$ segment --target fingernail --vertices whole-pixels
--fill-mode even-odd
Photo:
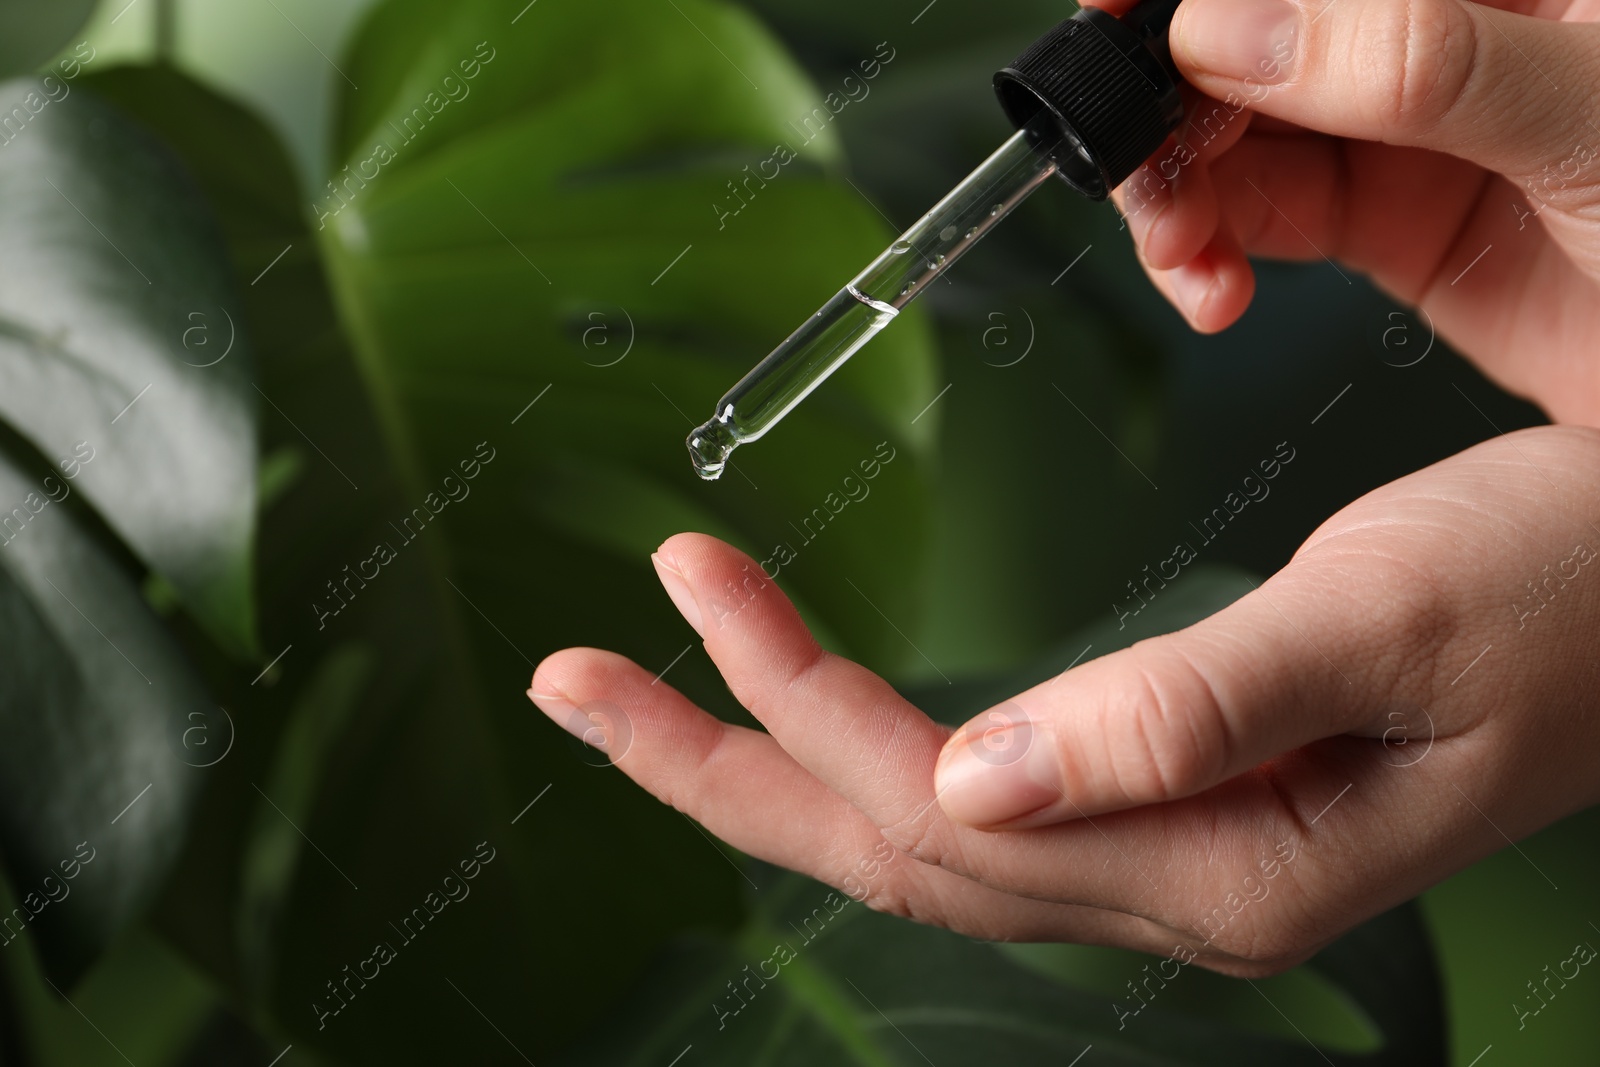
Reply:
[[[528,697],[542,713],[569,732],[573,729],[569,722],[572,713],[575,709],[570,700],[562,693],[543,679],[535,678],[534,685],[526,691]]]
[[[703,638],[704,632],[700,608],[684,576],[671,558],[660,553],[653,553],[651,559],[660,580],[670,599],[693,629]]]
[[[1175,50],[1203,71],[1223,78],[1274,85],[1290,76],[1298,42],[1299,10],[1284,0],[1185,0],[1179,11],[1173,30]]]
[[[980,722],[969,723],[957,737],[962,738],[935,770],[935,787],[943,810],[953,819],[972,826],[991,827],[1009,823],[1053,807],[1062,797],[1058,768],[1047,733],[1028,721],[984,730]]]
[[[1187,265],[1168,271],[1166,277],[1176,300],[1192,324],[1197,320],[1199,311],[1205,304],[1218,281],[1218,277],[1214,270],[1204,266]]]
[[[560,710],[572,706],[569,698],[546,678],[540,676],[536,673],[525,693],[535,704],[548,712],[553,709]]]
[[[533,688],[528,689],[528,697],[548,719],[580,741],[590,749],[599,749],[607,758],[593,766],[601,766],[621,759],[634,740],[634,726],[627,713],[609,701],[590,701],[580,707],[543,677],[533,679]]]
[[[1124,218],[1136,247],[1143,249],[1150,233],[1157,221],[1173,203],[1171,183],[1158,176],[1154,168],[1147,165],[1134,174],[1123,186],[1123,202]]]

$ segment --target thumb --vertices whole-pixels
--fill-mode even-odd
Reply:
[[[1408,688],[1404,664],[1417,662],[1415,641],[1427,641],[1436,628],[1427,611],[1402,609],[1410,618],[1374,619],[1373,603],[1337,590],[1291,568],[1226,609],[1183,631],[1141,642],[1061,675],[977,716],[950,738],[941,752],[935,775],[940,804],[949,817],[974,827],[1016,829],[1190,796],[1312,741],[1347,732],[1382,733],[1384,707]]]
[[[1459,0],[1182,0],[1169,31],[1173,56],[1185,76],[1232,114],[1245,107],[1325,134],[1440,150],[1513,177],[1566,158],[1595,131],[1584,122],[1597,94],[1592,75],[1600,58],[1600,27],[1529,17]],[[1192,124],[1201,131],[1230,115],[1195,117]]]

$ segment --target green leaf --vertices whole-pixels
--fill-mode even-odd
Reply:
[[[1382,1059],[1396,1064],[1441,1065],[1447,1062],[1448,1046],[1443,984],[1430,938],[1417,905],[1409,904],[1369,920],[1328,947],[1305,965],[1345,991],[1385,1038]]]
[[[498,477],[513,483],[463,510],[450,552],[467,569],[461,586],[520,647],[552,648],[578,629],[609,630],[620,645],[655,638],[591,595],[603,574],[574,567],[536,569],[525,562],[564,548],[538,524],[551,496],[595,466],[622,473],[589,492],[614,494],[607,512],[629,514],[628,543],[655,544],[698,514],[761,557],[785,540],[801,553],[791,586],[855,650],[873,661],[908,665],[919,657],[861,601],[868,594],[890,617],[909,621],[921,608],[916,566],[924,551],[928,496],[923,455],[933,420],[911,423],[936,392],[925,324],[906,315],[762,442],[739,454],[737,472],[710,486],[693,479],[682,440],[725,390],[886,244],[890,235],[866,200],[827,173],[837,155],[831,125],[807,142],[802,121],[823,98],[740,9],[710,1],[533,7],[504,0],[472,0],[447,11],[409,0],[379,7],[353,45],[336,154],[340,168],[312,205],[363,367],[413,486],[429,487],[474,443],[488,438],[506,459]],[[854,507],[812,545],[800,525],[885,440],[900,458],[872,488],[877,502]],[[782,142],[797,153],[775,179],[742,185],[749,204],[732,217],[730,182],[747,180]],[[562,607],[505,624],[517,607],[535,597]]]
[[[183,739],[192,717],[213,711],[176,646],[146,605],[128,568],[95,535],[75,504],[77,481],[59,482],[53,499],[38,470],[27,470],[0,450],[0,502],[11,504],[0,549],[0,629],[8,649],[7,669],[0,675],[0,724],[7,741],[0,749],[0,860],[25,909],[1,936],[33,938],[46,971],[59,986],[72,982],[123,926],[142,911],[166,874],[182,839],[201,773],[184,762]],[[14,528],[18,514],[28,516],[25,527]]]
[[[264,514],[261,542],[263,629],[277,664],[253,685],[254,669],[231,684],[240,720],[255,724],[214,772],[200,824],[161,908],[160,928],[303,1051],[360,1061],[374,1054],[492,1062],[515,1055],[441,976],[447,976],[531,1056],[560,1043],[596,1003],[589,993],[636,969],[665,935],[690,925],[727,925],[737,913],[736,875],[687,822],[614,774],[588,766],[522,696],[530,666],[446,579],[443,538],[491,494],[516,492],[503,457],[484,467],[467,497],[408,542],[391,527],[422,505],[429,488],[400,485],[334,317],[314,244],[307,239],[283,151],[257,118],[168,69],[121,69],[96,76],[96,86],[178,148],[216,206],[240,274],[256,273],[293,246],[246,296],[245,317],[261,357],[262,387],[278,408],[263,421],[267,456],[292,447],[302,460],[298,476]],[[311,1005],[333,1006],[326,983],[361,960],[482,840],[499,852],[465,903],[441,915],[439,935],[419,939],[370,991],[321,1027]],[[296,705],[314,717],[332,707],[322,681],[342,676],[334,650],[354,640],[381,665],[338,726],[283,713]],[[368,584],[347,573],[387,538],[401,554]],[[575,899],[609,918],[604,924],[544,923],[537,917],[567,911]],[[682,625],[661,597],[640,613],[672,643]],[[281,744],[324,761],[318,771],[277,761]],[[641,864],[664,872],[641,903],[635,876]],[[459,1017],[420,1032],[408,1022],[442,1008]],[[578,549],[567,560],[594,575],[610,561]],[[497,652],[496,681],[480,683],[473,661]],[[513,627],[520,610],[501,604],[496,618]],[[606,847],[599,849],[594,820],[606,822]],[[635,582],[645,590],[649,569],[641,560]],[[329,590],[344,580],[345,608]],[[277,921],[263,929],[262,905]]]
[[[239,905],[239,938],[246,988],[257,997],[268,991],[293,882],[300,863],[320,861],[314,853],[308,856],[297,827],[311,823],[317,791],[328,768],[328,754],[344,731],[375,666],[371,654],[356,646],[330,652],[300,692],[268,772],[259,786],[255,823],[249,832],[242,876],[243,895]]]
[[[1136,1038],[1146,1026],[1161,1028],[1174,1018],[1204,1023],[1212,1036],[1245,1035],[1316,1047],[1324,1054],[1361,1062],[1404,1064],[1440,1064],[1447,1048],[1441,984],[1429,939],[1417,907],[1407,904],[1361,925],[1300,967],[1280,975],[1246,982],[1191,968],[1167,982],[1148,985],[1150,957],[1122,949],[1064,944],[1009,944],[998,946],[1010,958],[1057,982],[1133,1011],[1126,1032]],[[1129,990],[1130,980],[1149,999],[1147,1016]]]
[[[269,638],[271,651],[242,671],[215,666],[218,692],[226,692],[237,728],[228,758],[208,772],[208,790],[185,853],[155,919],[160,930],[241,1000],[259,993],[249,976],[273,971],[273,960],[260,960],[256,900],[277,900],[283,888],[260,883],[248,856],[263,849],[249,832],[265,803],[256,789],[271,775],[287,706],[311,700],[329,647],[305,625],[314,619],[308,604],[347,561],[351,544],[371,544],[371,526],[383,527],[385,513],[398,509],[378,436],[337,324],[316,251],[300,216],[293,173],[276,138],[253,114],[166,66],[106,68],[84,77],[85,87],[105,97],[176,151],[219,219],[235,275],[257,280],[244,288],[235,317],[259,358],[261,392],[269,402],[263,424],[259,550],[261,631]],[[393,687],[379,685],[362,702],[367,711],[393,698]],[[388,647],[385,651],[401,664],[417,658],[413,651]],[[413,640],[426,644],[433,632],[418,626]],[[210,733],[222,736],[226,723],[218,716]],[[314,924],[302,936],[319,936]]]
[[[1199,563],[1192,566],[1144,609],[1121,619],[1110,609],[1098,620],[1076,628],[1047,651],[1015,669],[960,679],[955,685],[927,684],[904,687],[907,698],[935,719],[957,726],[978,713],[1075,666],[1129,646],[1140,640],[1179,630],[1210,616],[1251,591],[1259,583],[1237,568]]]
[[[1011,277],[987,279],[978,260],[958,282],[961,300],[942,314],[940,337],[948,359],[951,392],[940,428],[942,465],[929,576],[930,619],[918,645],[952,677],[1010,671],[1037,659],[1070,628],[1112,612],[1097,594],[1119,575],[1140,576],[1137,539],[1109,537],[1108,514],[1133,527],[1150,519],[1158,495],[1140,472],[1154,469],[1149,458],[1125,459],[1117,450],[1136,453],[1124,430],[1137,401],[1120,364],[1127,362],[1131,343],[1109,330],[1086,301]],[[1102,430],[1120,441],[1114,448],[1101,434]],[[1063,187],[1038,194],[1071,194]]]
[[[186,1062],[183,1057],[218,1002],[215,989],[140,924],[123,934],[87,977],[64,995],[51,987],[33,955],[19,944],[0,957],[0,997],[14,991],[12,1027],[0,1041],[0,1064],[14,1065],[3,1057],[9,1042],[16,1041],[28,1050],[13,1063],[33,1067],[124,1067],[131,1062],[145,1067]]]
[[[37,100],[40,109],[0,150],[0,354],[0,415],[52,462],[68,459],[82,442],[96,457],[83,466],[74,485],[138,556],[172,583],[195,616],[224,647],[240,653],[254,646],[250,572],[254,515],[255,399],[248,348],[237,332],[238,305],[214,223],[170,153],[102,103],[64,81],[53,90],[29,79],[0,83],[0,100]]]
[[[1055,981],[1013,957],[1014,946],[984,943],[874,912],[813,880],[785,874],[763,882],[751,922],[736,938],[688,940],[663,955],[617,1009],[635,1025],[594,1031],[560,1065],[618,1067],[663,1063],[692,1045],[695,1063],[714,1065],[848,1065],[898,1067],[931,1061],[945,1067],[1071,1062],[1092,1045],[1094,1062],[1125,1067],[1219,1067],[1245,1062],[1308,1067],[1319,1064],[1442,1064],[1442,1018],[1431,954],[1413,908],[1390,913],[1348,935],[1307,965],[1329,972],[1384,1029],[1387,1042],[1379,1053],[1351,1054],[1314,1046],[1299,1035],[1276,1039],[1172,1012],[1121,1027],[1113,995]],[[1150,957],[1117,952],[1125,977],[1137,978]],[[1381,946],[1389,955],[1374,968],[1374,952]],[[1257,996],[1243,981],[1235,984],[1244,996]]]
[[[0,0],[0,79],[31,72],[55,55],[83,27],[96,7],[96,0]]]
[[[1430,889],[1421,901],[1437,942],[1449,993],[1449,1011],[1456,1063],[1465,1067],[1490,1044],[1497,1049],[1479,1063],[1514,1048],[1524,1063],[1579,1065],[1593,1058],[1594,1020],[1600,1016],[1600,983],[1583,980],[1545,985],[1580,944],[1600,946],[1592,895],[1585,890],[1600,880],[1600,809],[1588,808],[1521,840],[1516,848],[1503,850]]]

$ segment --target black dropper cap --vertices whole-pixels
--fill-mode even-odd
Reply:
[[[1066,182],[1093,200],[1103,200],[1161,146],[1181,120],[1180,77],[1171,59],[1166,33],[1179,0],[1144,0],[1118,19],[1097,8],[1084,8],[1043,35],[993,79],[1002,108],[1018,129],[1048,111],[1063,140],[1052,150]]]

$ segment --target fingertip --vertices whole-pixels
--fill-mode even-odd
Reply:
[[[728,647],[731,623],[737,618],[744,627],[777,627],[764,633],[763,640],[771,641],[803,634],[802,646],[814,645],[797,611],[776,584],[777,569],[772,559],[762,562],[708,534],[682,533],[667,539],[652,557],[659,578],[675,604],[715,657]]]
[[[541,707],[556,704],[572,705],[575,701],[580,702],[594,689],[596,680],[602,677],[614,667],[612,660],[631,665],[630,661],[614,652],[590,647],[571,647],[547,655],[537,666],[532,675],[527,695]]]
[[[980,830],[1009,830],[1035,827],[1069,819],[1068,804],[1062,785],[1060,762],[1055,754],[1056,738],[1048,721],[1037,721],[1012,700],[965,723],[946,740],[939,754],[934,773],[936,796],[943,811],[952,820]]]
[[[1188,262],[1163,274],[1164,287],[1173,303],[1196,331],[1205,334],[1217,333],[1230,326],[1242,316],[1253,296],[1255,280],[1253,270],[1238,243],[1226,226],[1221,226],[1202,251]]]
[[[526,695],[540,712],[570,735],[594,746],[604,733],[597,732],[594,719],[589,712],[595,702],[590,697],[608,667],[607,659],[623,659],[615,654],[594,648],[569,648],[547,655],[534,670]]]
[[[662,549],[649,557],[664,591],[685,620],[700,637],[705,637],[703,617],[696,594],[685,574],[682,566],[664,545]]]
[[[546,656],[536,667],[531,676],[527,696],[538,706],[543,707],[548,703],[567,700],[565,690],[557,679],[561,676],[562,661],[571,650],[563,650]]]
[[[721,629],[727,616],[733,611],[729,604],[730,596],[742,603],[767,584],[765,570],[745,553],[709,535],[691,532],[677,534],[667,539],[650,558],[665,591],[685,619],[703,640],[708,636],[707,614],[716,629]]]
[[[1134,238],[1140,257],[1146,266],[1154,270],[1167,271],[1179,267],[1193,257],[1194,249],[1186,249],[1184,238],[1192,227],[1183,210],[1172,203],[1162,208]]]
[[[737,554],[737,550],[716,538],[706,534],[695,532],[682,532],[671,536],[662,543],[653,555],[661,557],[672,563],[675,569],[689,578],[691,569],[697,572],[729,553]]]
[[[575,647],[550,654],[535,670],[527,696],[547,717],[573,737],[605,753],[607,760],[633,774],[643,766],[638,758],[625,765],[620,762],[640,737],[656,739],[649,751],[660,753],[682,743],[697,742],[720,728],[720,724],[655,673],[623,655],[597,648]]]
[[[536,673],[533,682],[527,690],[526,695],[534,707],[555,723],[566,728],[572,710],[575,706],[558,688]]]
[[[707,534],[687,532],[674,535],[662,543],[652,558],[669,565],[671,571],[680,576],[698,591],[705,587],[719,586],[734,575],[746,576],[758,563],[751,556],[727,543]]]
[[[1224,226],[1207,249],[1213,265],[1215,280],[1205,301],[1197,306],[1192,315],[1192,321],[1197,331],[1208,334],[1219,332],[1234,324],[1247,310],[1253,298],[1255,286],[1255,276],[1251,264],[1231,232]]]

